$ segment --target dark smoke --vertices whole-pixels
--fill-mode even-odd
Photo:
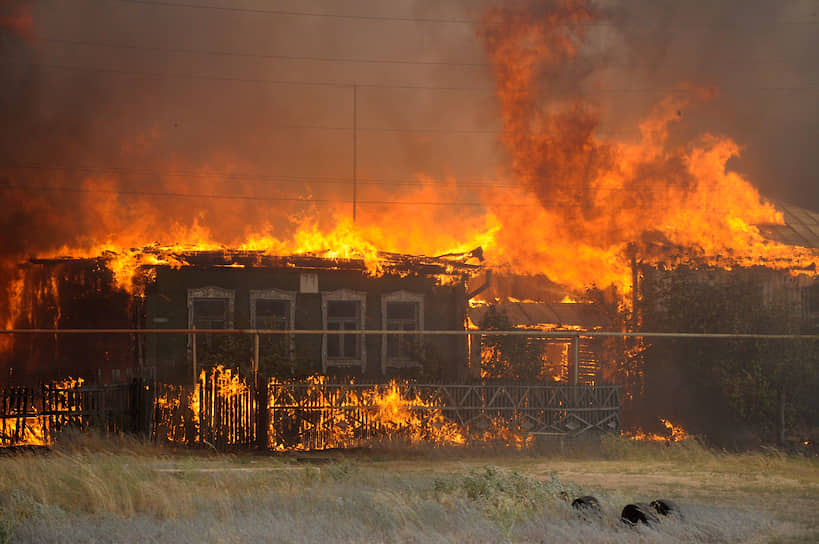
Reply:
[[[0,1],[0,52],[3,75],[0,102],[3,130],[0,139],[0,256],[6,275],[12,263],[67,246],[93,245],[148,218],[168,244],[177,223],[188,226],[197,218],[227,244],[265,222],[284,232],[304,206],[272,201],[221,201],[46,190],[50,187],[217,194],[238,193],[269,197],[306,195],[347,200],[351,197],[348,184],[272,182],[274,176],[350,178],[352,141],[348,130],[280,129],[292,125],[349,128],[352,117],[351,89],[159,77],[161,73],[254,79],[493,88],[489,67],[357,64],[180,54],[168,50],[187,49],[324,57],[403,59],[487,63],[481,44],[471,25],[279,16],[79,0],[71,3]],[[681,112],[680,142],[704,131],[728,134],[744,147],[743,157],[731,162],[768,196],[818,209],[816,138],[816,8],[809,3],[752,1],[666,3],[631,1],[595,3],[589,8],[604,25],[587,29],[591,49],[567,72],[553,73],[551,91],[556,99],[568,100],[602,73],[604,88],[667,89],[686,82],[720,88],[719,96],[700,109]],[[492,178],[510,170],[508,158],[494,135],[468,131],[501,131],[496,101],[491,92],[364,88],[359,89],[359,177],[407,180],[419,172],[468,180]],[[552,2],[406,2],[399,5],[364,0],[348,3],[317,1],[297,3],[300,11],[479,20],[489,7],[547,10]],[[625,92],[597,95],[601,119],[582,124],[563,148],[585,144],[591,131],[634,131],[634,122],[660,97],[657,93]],[[581,187],[591,172],[607,165],[609,150],[601,144],[584,164],[569,160],[566,171],[536,172],[543,176],[573,176]],[[159,48],[153,51],[57,43],[49,39],[127,44]],[[447,130],[466,129],[466,133],[411,133],[371,130],[396,128]],[[202,176],[204,171],[252,174],[244,177]],[[242,5],[267,9],[277,5],[259,0]],[[555,199],[574,199],[578,195],[557,193]],[[578,108],[577,119],[595,114]],[[68,69],[70,65],[112,72]],[[322,218],[331,220],[325,208],[318,208]],[[105,173],[109,166],[129,169]],[[464,201],[475,196],[465,189]]]

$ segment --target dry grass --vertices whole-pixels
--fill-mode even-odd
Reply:
[[[463,451],[380,450],[375,452],[319,455],[326,463],[302,463],[295,456],[249,455],[221,455],[164,450],[132,440],[102,440],[91,437],[60,444],[49,453],[0,456],[0,542],[182,542],[553,542],[811,542],[819,540],[815,511],[819,511],[819,461],[770,451],[742,455],[713,452],[695,444],[664,446],[631,443],[617,439],[556,455]],[[619,511],[625,503],[660,497],[676,499],[686,511],[685,521],[666,520],[655,528],[627,528],[618,523]],[[590,493],[599,497],[605,515],[591,521],[577,518],[566,499]]]

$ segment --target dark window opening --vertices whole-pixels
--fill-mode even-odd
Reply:
[[[228,319],[228,299],[196,299],[193,303],[193,323],[196,329],[222,329],[226,328]]]
[[[419,304],[415,302],[387,302],[386,307],[386,330],[414,331],[419,329],[418,322]],[[387,335],[387,358],[397,360],[410,360],[415,358],[420,339],[417,335]]]
[[[359,330],[360,312],[360,301],[327,301],[327,330],[354,331]],[[360,337],[356,334],[327,334],[327,358],[359,359],[361,355]]]
[[[286,330],[290,328],[290,300],[265,300],[261,299],[256,301],[256,327],[262,329]]]
[[[278,334],[280,335],[261,335],[259,347],[260,368],[265,371],[281,374],[285,370],[292,371],[291,364],[291,347],[289,335]],[[291,309],[289,300],[273,299],[256,299],[255,304],[255,327],[259,329],[282,330],[287,330],[291,329],[290,315]]]
[[[817,283],[812,286],[807,288],[806,305],[808,314],[813,315],[819,314],[819,283]]]
[[[206,299],[193,299],[193,327],[198,330],[213,329],[225,329],[229,327],[229,300],[225,298],[210,298]],[[236,338],[228,338],[229,335],[211,334],[195,334],[198,364],[203,368],[214,364],[226,364],[225,354],[232,351]]]

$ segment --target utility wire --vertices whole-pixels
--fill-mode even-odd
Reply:
[[[472,25],[483,23],[496,25],[508,23],[497,21],[458,17],[446,18],[348,14],[262,8],[253,8],[229,6],[224,6],[167,0],[115,0],[122,3],[152,6],[253,14],[263,14],[285,16],[358,20],[393,22],[459,24]],[[647,24],[639,24],[617,23],[609,21],[592,21],[576,23],[569,22],[553,23],[552,26],[578,27],[644,26],[658,26]],[[764,21],[765,24],[790,25],[808,25],[819,24],[818,20],[781,20],[779,21]],[[739,25],[730,23],[715,25],[701,25],[709,28],[734,28]],[[515,13],[521,21],[530,16],[526,12]]]
[[[369,83],[313,81],[284,80],[260,78],[243,78],[227,76],[214,76],[165,72],[144,71],[70,65],[35,63],[21,63],[11,60],[7,57],[0,57],[12,64],[24,64],[28,66],[43,68],[79,71],[100,74],[126,76],[132,75],[160,79],[206,80],[210,81],[252,83],[286,86],[308,86],[352,89],[355,85],[359,88],[382,89],[443,91],[494,92],[494,87],[440,86],[426,85]],[[611,88],[607,89],[596,89],[593,93],[602,93],[625,94],[629,93],[650,94],[689,94],[693,92],[690,88]],[[746,92],[752,90],[764,92],[819,92],[819,87],[750,87],[744,86],[741,91]],[[506,89],[524,91],[525,89]]]
[[[271,197],[252,195],[220,194],[133,190],[119,189],[94,189],[64,186],[22,185],[7,184],[0,184],[0,190],[39,191],[46,191],[94,194],[109,194],[129,196],[220,200],[258,201],[275,202],[295,202],[305,204],[317,203],[322,204],[350,204],[354,201],[350,199],[319,199],[296,197]],[[487,203],[470,201],[417,201],[395,200],[356,200],[356,204],[373,205],[438,206],[471,207],[487,207]],[[551,205],[562,208],[581,209],[587,208],[586,204],[574,202],[568,199],[546,199],[533,195],[536,203],[530,204],[517,204],[492,202],[490,208],[541,208],[545,205]],[[604,187],[594,190],[595,194],[610,192],[630,192],[634,188]],[[648,206],[631,206],[637,208]]]
[[[489,68],[492,64],[485,62],[473,62],[438,60],[384,59],[339,57],[307,55],[293,55],[251,52],[231,50],[219,50],[150,46],[102,41],[76,40],[60,38],[42,37],[32,38],[39,42],[97,48],[129,50],[189,55],[247,58],[268,60],[304,61],[351,64],[377,64],[400,65],[441,66],[458,66],[474,68]],[[732,67],[743,69],[749,66],[770,66],[791,64],[786,60],[782,59],[744,59],[730,63]],[[638,63],[630,62],[611,62],[604,66],[609,67],[629,68],[638,67],[648,67],[653,68],[682,66],[682,63],[653,62]]]
[[[423,60],[389,59],[355,58],[275,54],[257,53],[221,50],[210,50],[183,48],[173,48],[154,46],[146,46],[109,42],[99,42],[83,40],[75,40],[41,37],[36,37],[37,41],[49,43],[76,45],[90,47],[133,50],[194,55],[283,60],[327,62],[342,63],[371,64],[419,65],[442,66],[489,67],[486,62],[464,62]]]
[[[251,195],[235,195],[149,191],[94,189],[79,188],[62,186],[19,186],[7,184],[0,184],[0,189],[30,191],[56,191],[82,193],[127,195],[136,196],[183,198],[223,200],[238,200],[284,202],[297,202],[305,204],[321,203],[342,204],[351,204],[353,200],[337,199],[312,199],[293,197],[266,197]],[[457,201],[407,201],[385,200],[356,200],[358,205],[396,205],[419,206],[450,206],[485,207],[485,203],[467,201],[463,202]],[[498,206],[513,207],[540,207],[536,205],[500,204]]]
[[[121,175],[154,176],[158,178],[177,177],[195,179],[262,181],[292,183],[315,183],[335,185],[348,185],[352,183],[352,177],[310,176],[282,175],[268,176],[252,173],[177,171],[162,172],[155,170],[125,167],[52,165],[34,164],[0,164],[0,170],[36,170],[69,171],[84,173],[113,173]],[[455,187],[460,188],[522,188],[521,184],[498,183],[488,178],[459,178],[453,175],[446,175],[455,179]],[[379,186],[423,186],[425,181],[418,179],[365,177],[358,180],[361,184]],[[656,187],[655,181],[649,179],[629,181],[629,188],[640,186],[651,188]],[[628,189],[619,187],[593,187],[589,191],[619,191]],[[0,189],[4,186],[0,180]]]
[[[70,166],[62,165],[17,164],[0,166],[0,169],[7,169],[72,171],[84,173],[105,173],[128,174],[142,176],[171,177],[179,177],[197,179],[213,179],[282,182],[304,183],[311,182],[316,183],[346,185],[352,183],[352,178],[338,177],[284,175],[268,176],[256,174],[221,172],[172,171],[162,172],[154,170],[124,167]],[[378,178],[359,178],[359,182],[368,185],[413,186],[423,185],[423,181],[417,180]],[[497,184],[484,178],[485,182],[480,182],[474,178],[457,182],[457,187],[501,187],[512,188],[518,185]]]

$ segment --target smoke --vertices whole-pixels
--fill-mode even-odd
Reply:
[[[449,241],[473,239],[503,219],[507,228],[498,243],[495,254],[517,259],[527,244],[539,246],[546,237],[604,237],[594,248],[609,258],[610,248],[642,230],[614,221],[599,200],[599,182],[615,174],[633,203],[609,198],[610,208],[641,209],[664,201],[643,188],[659,179],[683,193],[694,183],[684,167],[693,152],[675,150],[703,132],[731,135],[741,151],[718,146],[720,156],[770,196],[817,208],[815,145],[816,93],[761,91],[764,87],[815,88],[815,8],[799,2],[739,2],[664,4],[649,2],[458,2],[442,4],[415,0],[387,5],[367,0],[344,4],[320,0],[299,3],[298,11],[483,21],[512,16],[511,24],[482,26],[477,39],[474,24],[293,16],[113,2],[39,3],[6,0],[0,4],[0,53],[4,78],[0,98],[4,129],[0,141],[0,222],[4,275],[28,256],[89,252],[109,244],[127,248],[157,241],[235,244],[260,233],[285,239],[308,220],[327,230],[351,214],[353,84],[357,84],[359,200],[377,202],[359,207],[360,222],[368,228],[395,220],[403,228],[371,235],[381,243],[409,251],[423,251],[430,224]],[[652,138],[664,137],[661,156],[629,161],[636,171],[624,173],[622,138],[640,139],[637,120],[646,118],[659,103],[659,122]],[[499,48],[522,46],[504,30],[522,29],[539,49],[518,52],[531,74],[504,73],[517,65],[496,59]],[[557,215],[509,217],[509,209],[491,203],[531,205],[528,194],[535,194],[541,208],[565,210]],[[491,211],[447,205],[396,208],[381,201],[460,202],[484,199]],[[552,262],[537,261],[531,269],[552,272],[569,252],[567,248],[536,247],[537,252],[554,254]],[[705,104],[697,92],[675,93],[664,103],[664,91],[686,85],[720,90]],[[361,63],[320,60],[330,58],[440,62],[445,64]],[[518,237],[533,220],[545,223],[537,242]],[[486,194],[472,182],[491,182],[501,192]],[[239,195],[248,199],[183,197],[178,195]],[[508,194],[501,187],[520,184],[525,192]],[[248,2],[248,8],[272,9],[268,2]],[[549,23],[557,19],[571,24],[556,31]],[[530,88],[514,96],[523,75]],[[333,201],[305,205],[296,198]],[[407,185],[424,173],[424,185]],[[289,85],[287,81],[312,82],[316,85]],[[491,89],[505,93],[499,104]]]
[[[0,29],[4,29],[24,39],[31,41],[33,36],[33,20],[28,6],[17,0],[2,0],[0,3],[0,19]]]

